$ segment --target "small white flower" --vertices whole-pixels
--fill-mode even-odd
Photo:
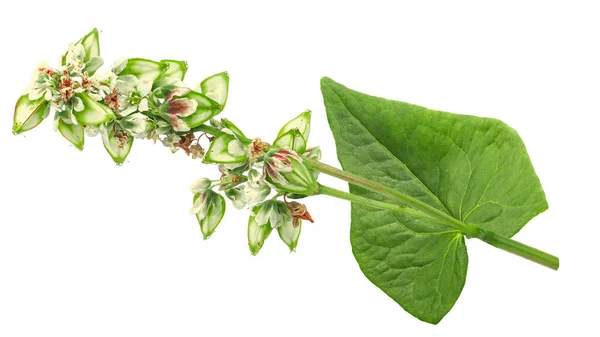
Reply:
[[[189,189],[190,187],[191,192],[196,193],[201,192],[211,187],[211,180],[207,178],[200,178],[190,185]]]
[[[132,75],[118,76],[116,87],[119,92],[119,105],[120,109],[119,114],[122,116],[127,116],[137,111],[142,112],[149,110],[148,101],[148,95],[150,94],[152,86],[152,82],[145,80],[138,81],[136,77]]]
[[[269,195],[271,191],[270,187],[265,184],[259,187],[253,187],[249,184],[244,187],[245,196],[245,200],[246,204],[251,205],[261,202]]]
[[[262,203],[260,208],[255,216],[255,220],[258,225],[262,226],[268,223],[270,224],[272,228],[280,227],[285,223],[292,221],[292,217],[290,212],[283,202],[273,200],[269,200]]]
[[[134,113],[127,116],[122,119],[121,120],[120,124],[122,128],[130,133],[135,137],[141,137],[145,134],[147,126],[148,117],[140,113]]]
[[[246,196],[243,187],[234,187],[236,188],[231,188],[225,191],[225,195],[231,200],[234,207],[239,210],[245,207],[247,203],[246,202]]]
[[[96,72],[90,79],[94,87],[105,93],[111,93],[116,86],[117,82],[117,75],[114,73],[109,71],[107,72]]]

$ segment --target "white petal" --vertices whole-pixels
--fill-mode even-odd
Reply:
[[[122,116],[127,116],[136,111],[137,109],[137,107],[133,105],[126,108],[126,109],[118,113]]]
[[[143,80],[139,82],[137,86],[137,89],[139,93],[142,97],[149,95],[151,91],[152,87],[152,81],[147,80]]]
[[[142,112],[147,111],[149,110],[148,101],[148,99],[147,98],[143,98],[140,102],[138,106],[138,111]]]

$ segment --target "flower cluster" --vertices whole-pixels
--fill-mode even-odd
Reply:
[[[187,87],[183,82],[188,67],[186,62],[174,60],[155,61],[138,58],[123,59],[116,61],[111,69],[99,71],[104,62],[100,55],[98,31],[94,29],[76,43],[72,43],[61,59],[61,68],[54,68],[45,63],[40,63],[35,69],[31,83],[18,101],[15,109],[13,132],[19,134],[37,126],[48,116],[51,110],[55,111],[55,128],[78,149],[83,150],[85,135],[92,136],[102,133],[102,140],[107,151],[116,163],[121,165],[129,153],[135,138],[147,138],[155,141],[159,140],[173,151],[184,149],[187,154],[192,153],[190,138],[193,138],[193,131],[221,112],[226,104],[229,80],[227,73],[219,73],[204,80],[193,90]],[[194,144],[194,157],[201,157],[202,149],[198,149],[199,144]]]
[[[248,224],[248,239],[251,252],[256,255],[272,230],[276,228],[281,238],[292,251],[296,248],[303,218],[312,222],[312,218],[304,205],[295,201],[288,202],[287,198],[300,198],[318,193],[317,174],[302,163],[305,157],[320,159],[320,148],[307,148],[311,111],[306,111],[283,126],[272,145],[257,138],[251,139],[245,136],[240,129],[227,119],[217,120],[213,118],[222,111],[227,101],[229,80],[227,73],[220,73],[203,80],[193,91],[183,83],[187,68],[187,62],[172,60],[153,61],[139,58],[122,59],[115,62],[111,69],[99,71],[104,62],[100,57],[98,31],[94,29],[76,43],[71,44],[61,59],[61,69],[51,67],[45,63],[38,65],[30,85],[18,101],[15,110],[13,132],[17,134],[33,129],[54,109],[56,129],[78,149],[83,150],[85,135],[94,136],[101,133],[104,146],[115,162],[120,165],[126,160],[135,138],[159,140],[174,152],[181,149],[194,159],[202,158],[204,163],[217,165],[220,172],[220,178],[215,180],[201,179],[191,186],[194,196],[191,213],[195,214],[205,239],[210,237],[222,219],[225,211],[225,197],[238,209],[248,208],[251,214]],[[199,144],[204,135],[209,142],[207,151]],[[194,132],[201,132],[198,138]]]
[[[257,254],[273,229],[277,229],[280,237],[292,251],[296,248],[301,229],[302,219],[312,221],[312,218],[304,205],[295,201],[289,202],[286,197],[301,198],[318,193],[317,173],[309,169],[303,162],[304,156],[319,160],[321,153],[318,147],[307,149],[306,145],[310,129],[311,111],[306,111],[283,126],[272,145],[265,142],[258,138],[252,140],[244,135],[239,128],[226,119],[212,123],[218,133],[211,143],[204,157],[204,163],[217,163],[221,174],[220,179],[213,181],[203,178],[194,183],[191,188],[194,193],[194,205],[190,211],[198,217],[205,239],[211,235],[222,218],[225,208],[212,205],[224,205],[225,198],[213,190],[222,191],[236,209],[249,208],[251,213],[248,223],[248,244],[252,254]]]

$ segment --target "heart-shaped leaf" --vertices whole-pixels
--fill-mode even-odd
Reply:
[[[508,237],[514,235],[532,218],[547,209],[545,195],[522,141],[515,130],[498,120],[436,111],[410,104],[369,96],[349,89],[327,78],[323,78],[321,84],[329,122],[336,141],[338,157],[344,170],[387,185],[427,204],[463,222]],[[351,242],[354,254],[365,276],[414,316],[429,323],[438,323],[456,302],[465,283],[468,259],[463,234],[452,228],[408,215],[352,204]],[[399,202],[367,190],[351,185],[351,193],[390,203]]]

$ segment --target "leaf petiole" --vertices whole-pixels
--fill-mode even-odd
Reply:
[[[469,238],[477,238],[495,247],[525,258],[554,270],[559,269],[559,258],[519,242],[462,222],[420,201],[377,182],[350,173],[309,158],[303,158],[304,162],[310,167],[320,172],[340,179],[352,184],[369,189],[378,193],[395,199],[415,209],[412,209],[370,199],[334,189],[321,185],[318,193],[382,209],[400,212],[439,221],[460,231]]]

